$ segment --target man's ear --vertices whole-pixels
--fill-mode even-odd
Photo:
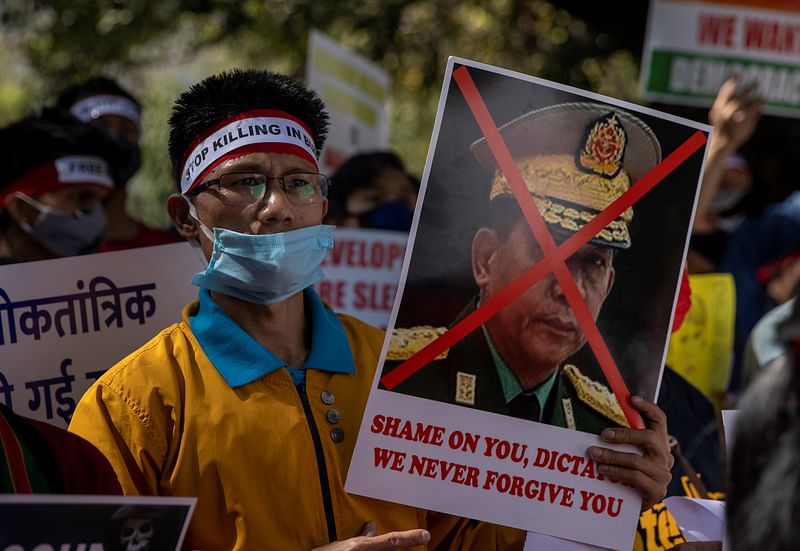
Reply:
[[[40,213],[35,207],[15,194],[7,198],[3,208],[17,225],[33,225]]]
[[[189,241],[198,240],[199,228],[198,222],[189,214],[189,206],[186,199],[181,194],[171,194],[167,200],[167,211],[175,226],[178,233]]]
[[[491,262],[498,245],[498,237],[496,231],[492,229],[484,227],[479,229],[474,236],[472,243],[472,263],[473,275],[476,283],[482,291],[488,282],[491,270]]]

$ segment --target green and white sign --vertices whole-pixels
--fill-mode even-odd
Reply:
[[[680,0],[651,0],[642,66],[642,84],[644,96],[649,99],[678,104],[709,106],[722,83],[732,74],[737,73],[744,83],[755,82],[766,101],[765,112],[800,118],[800,3],[790,0],[707,0],[703,2]]]

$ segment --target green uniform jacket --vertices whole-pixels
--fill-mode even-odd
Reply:
[[[392,389],[397,392],[501,414],[509,414],[500,379],[483,333],[479,328],[451,348],[446,358],[436,360],[427,365]],[[542,419],[549,424],[597,434],[607,427],[628,425],[620,406],[612,392],[606,386],[583,375],[574,365],[559,366],[559,373],[545,406]],[[392,345],[385,363],[383,373],[389,372],[439,335],[444,329],[418,328],[395,329]],[[460,318],[474,309],[473,305]],[[411,339],[407,338],[410,332],[415,336]]]

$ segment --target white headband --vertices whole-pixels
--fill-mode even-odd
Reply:
[[[140,126],[140,109],[134,102],[125,97],[117,95],[94,95],[82,99],[71,106],[70,113],[81,121],[87,123],[106,115],[117,115],[128,119],[135,123],[138,129]]]
[[[78,155],[61,157],[47,162],[34,168],[15,180],[0,193],[0,205],[4,204],[5,200],[14,193],[19,192],[32,196],[77,184],[90,184],[112,189],[114,185],[108,163],[102,158],[89,155]]]
[[[56,159],[54,162],[59,182],[67,184],[78,183],[93,183],[106,187],[113,188],[114,185],[109,166],[107,162],[101,158],[93,156],[67,156]]]
[[[224,161],[250,152],[261,151],[291,153],[310,161],[317,170],[317,152],[313,139],[304,124],[294,117],[280,111],[261,110],[242,113],[219,124],[192,145],[183,162],[180,181],[181,193],[186,193],[199,184],[212,169]]]

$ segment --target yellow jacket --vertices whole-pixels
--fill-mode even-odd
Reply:
[[[521,549],[523,533],[345,493],[344,482],[383,340],[383,333],[349,316],[340,315],[356,366],[355,374],[343,374],[309,369],[306,375],[306,397],[293,383],[287,369],[279,369],[245,385],[232,389],[210,362],[190,328],[188,319],[197,308],[197,302],[184,308],[183,321],[168,328],[105,373],[80,400],[69,429],[93,443],[109,458],[126,495],[196,496],[198,501],[183,548],[209,550],[308,550],[328,542],[333,532],[338,540],[356,536],[369,519],[376,521],[380,533],[423,527],[432,531],[431,549],[438,547],[473,549]],[[335,527],[328,527],[325,513],[335,519]],[[339,417],[334,424],[331,409],[337,409]]]

